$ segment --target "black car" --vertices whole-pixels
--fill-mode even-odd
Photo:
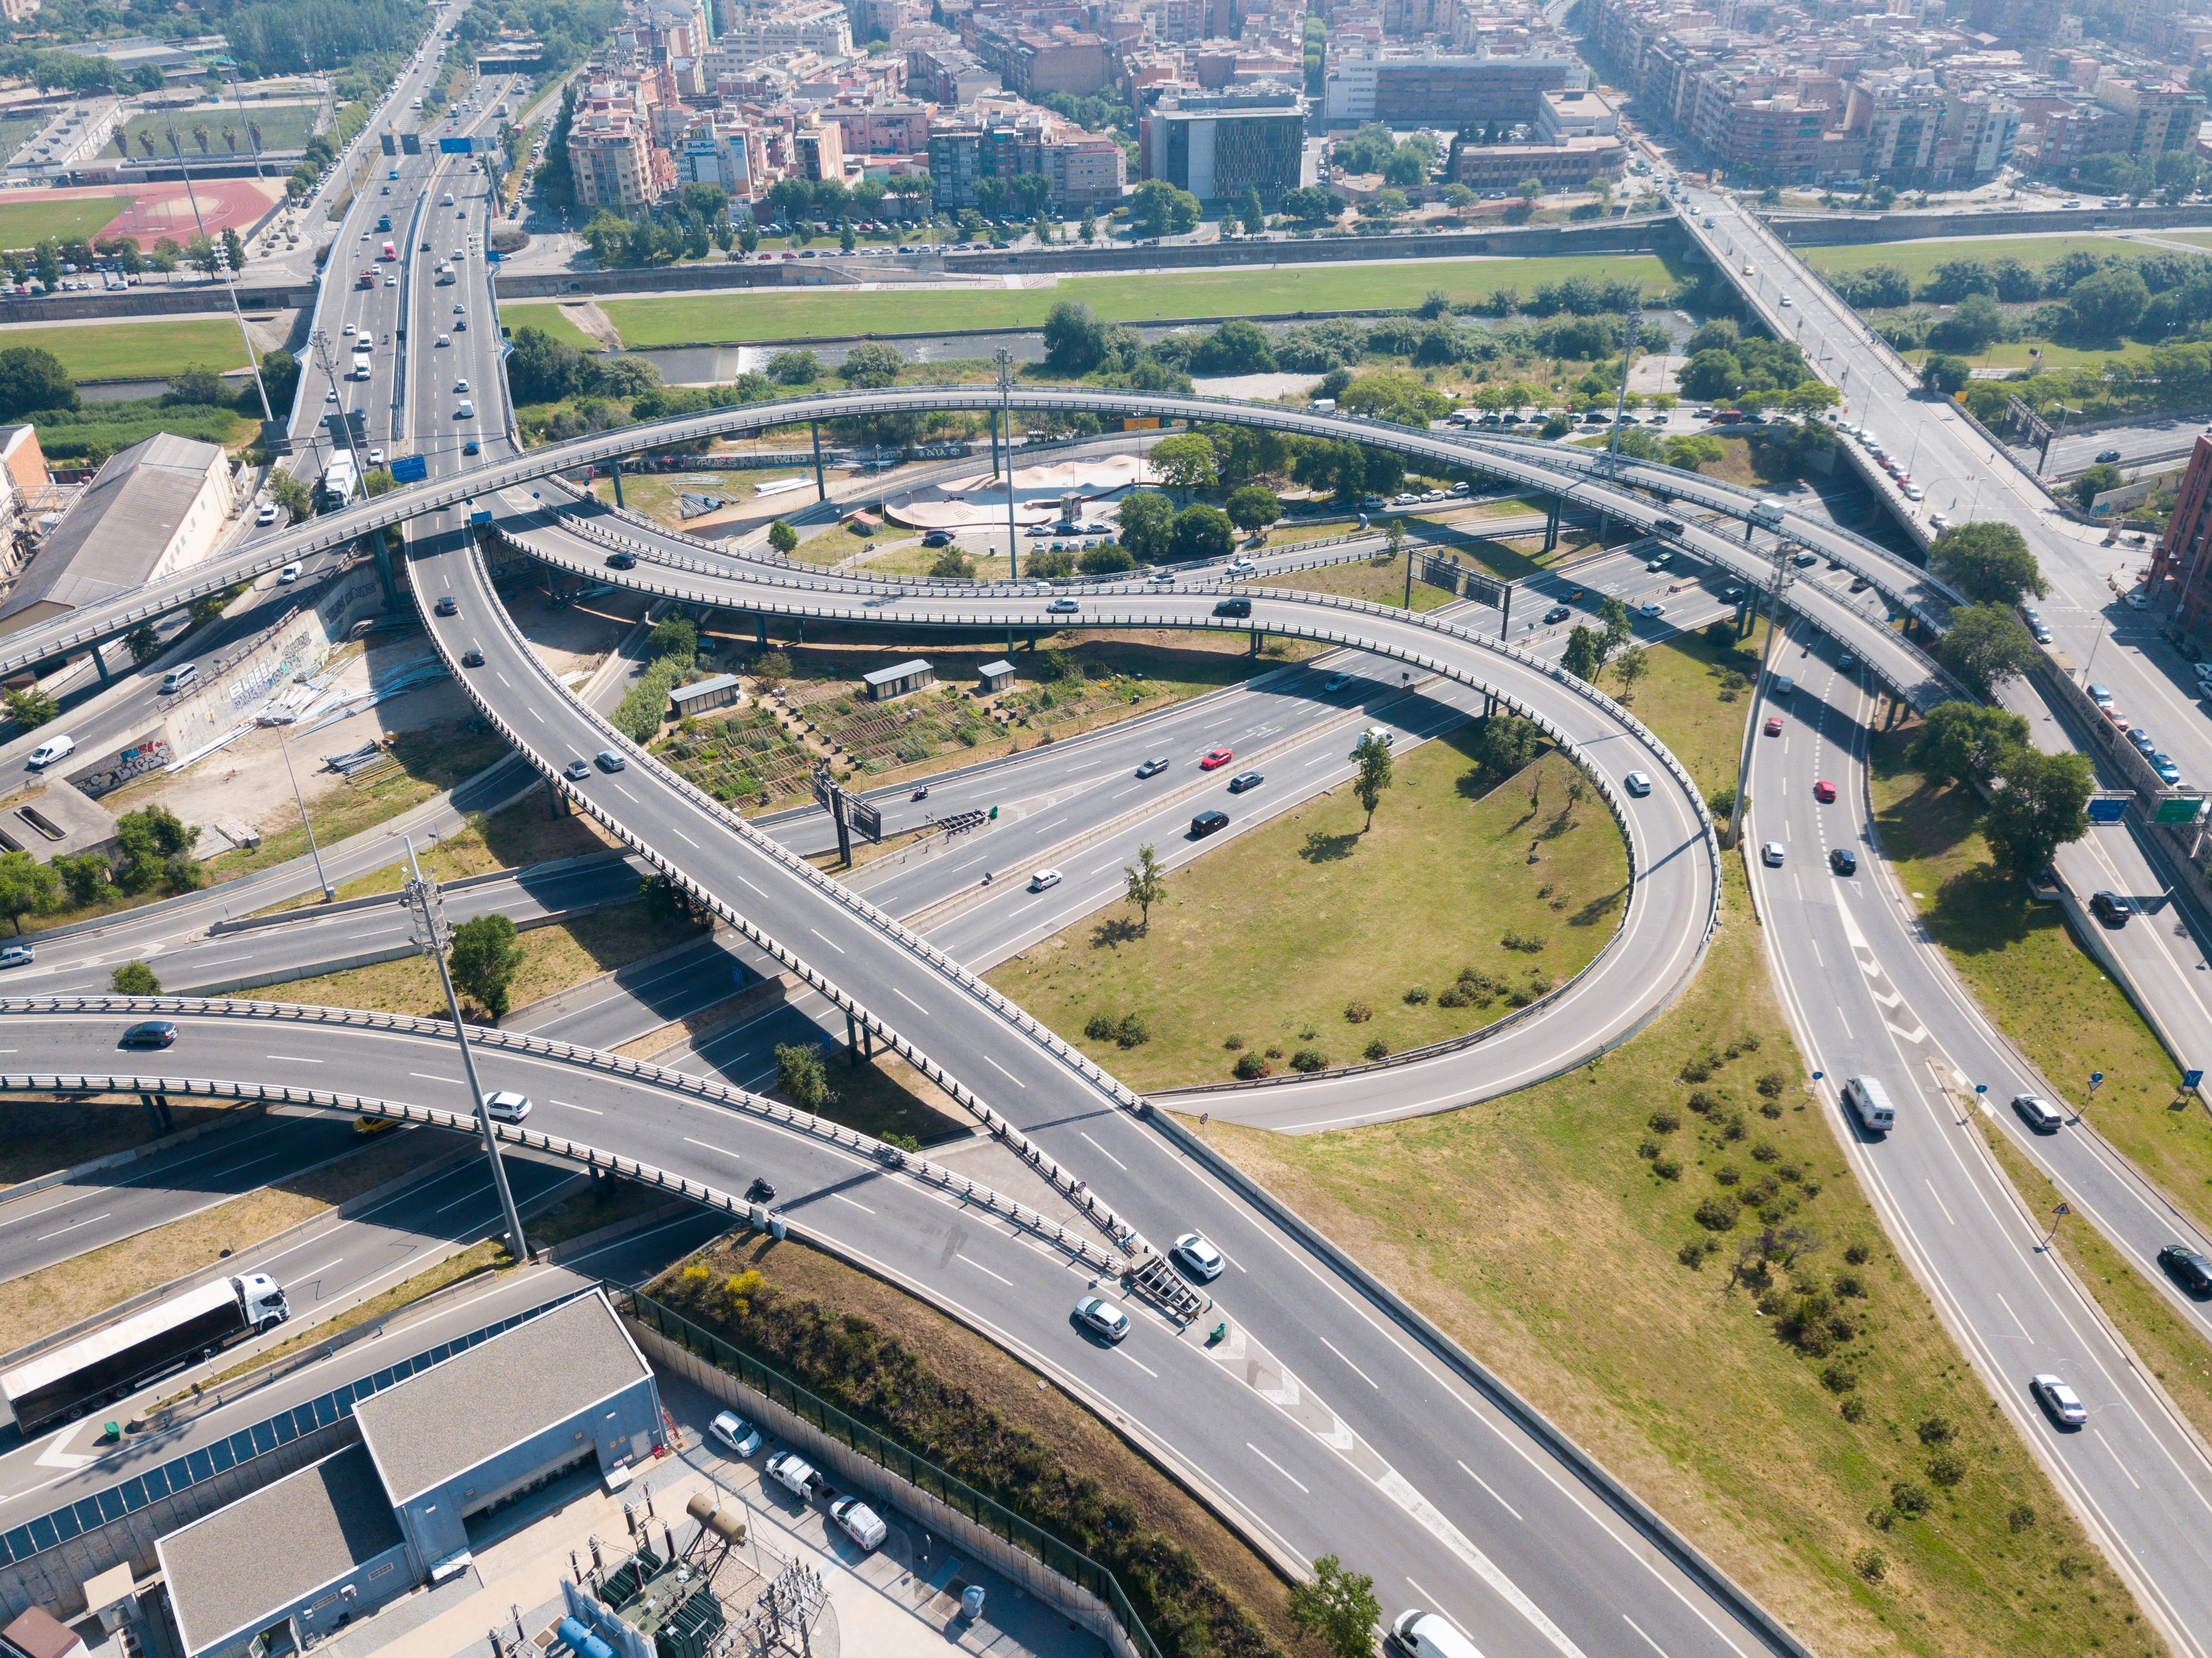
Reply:
[[[1226,827],[1230,820],[1225,813],[1213,809],[1195,814],[1190,823],[1190,836],[1194,839],[1206,837]]]
[[[1252,614],[1251,602],[1249,598],[1235,598],[1221,600],[1212,608],[1212,614],[1218,616],[1237,617],[1249,617]]]
[[[1546,612],[1542,619],[1545,624],[1551,625],[1567,620],[1572,614],[1571,608],[1562,604],[1554,605]]]
[[[2135,911],[2135,908],[2129,899],[2108,890],[2100,890],[2094,894],[2090,904],[2090,908],[2106,926],[2114,928],[2124,927]]]
[[[473,668],[483,665],[484,659],[483,653],[478,649],[471,648],[465,653],[460,659],[463,667]]]
[[[165,1048],[173,1044],[178,1034],[177,1027],[173,1022],[166,1020],[149,1020],[134,1025],[126,1029],[120,1039],[120,1046],[131,1048]]]
[[[434,608],[436,615],[442,616],[452,616],[458,614],[459,607],[457,600],[450,596],[439,598]]]
[[[923,537],[921,545],[926,549],[939,549],[951,545],[954,538],[951,533],[944,531],[932,531]]]
[[[1241,793],[1258,786],[1264,781],[1264,775],[1256,770],[1242,772],[1231,779],[1228,786],[1231,793]]]
[[[621,570],[633,569],[637,564],[636,555],[626,550],[614,552],[606,561],[607,568]]]
[[[1664,534],[1679,535],[1685,533],[1685,526],[1681,521],[1670,518],[1663,517],[1655,519],[1653,525],[1655,531]]]
[[[2160,1266],[2191,1294],[2198,1297],[2212,1297],[2212,1260],[2184,1245],[2173,1242],[2162,1248],[2157,1255]]]
[[[2094,457],[2098,464],[2112,464],[2119,462],[2122,459],[2122,452],[2116,448],[2100,452]]]
[[[1829,859],[1832,871],[1839,875],[1849,876],[1856,874],[1856,853],[1850,849],[1839,847],[1832,849]]]

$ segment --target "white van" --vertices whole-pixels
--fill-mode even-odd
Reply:
[[[459,404],[456,411],[456,417],[464,420],[474,419],[475,414],[472,401],[465,399]]]
[[[42,743],[31,752],[27,760],[28,768],[35,771],[43,769],[64,758],[74,751],[76,745],[73,738],[66,735],[57,735]]]
[[[1770,686],[1771,695],[1778,696],[1789,696],[1794,693],[1794,680],[1790,676],[1777,674],[1772,677]]]
[[[1370,739],[1379,740],[1386,749],[1395,746],[1395,735],[1390,730],[1380,726],[1370,726],[1361,735],[1354,747],[1354,754]]]
[[[1843,1097],[1864,1128],[1873,1133],[1887,1133],[1894,1124],[1894,1109],[1878,1078],[1869,1076],[1856,1076],[1845,1080],[1843,1090]]]
[[[441,197],[441,205],[448,207],[453,206],[455,198],[451,191],[446,191]]]
[[[1415,1609],[1402,1612],[1392,1625],[1389,1643],[1408,1658],[1482,1658],[1482,1655],[1468,1637],[1438,1613]]]
[[[189,663],[166,671],[161,685],[161,695],[170,695],[189,688],[197,683],[198,673],[197,664]]]

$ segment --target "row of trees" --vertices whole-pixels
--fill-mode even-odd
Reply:
[[[1966,257],[1945,261],[1916,288],[1903,268],[1887,262],[1826,277],[1841,297],[1862,309],[1901,308],[1917,301],[1954,307],[1947,317],[1917,315],[1887,322],[1883,331],[1904,349],[1923,347],[1976,355],[1997,340],[2021,336],[2107,342],[2129,335],[2149,342],[2162,340],[2212,319],[2212,258],[2193,254],[2152,254],[2138,258],[2076,250],[2035,267],[2011,256],[1990,260]],[[2026,318],[2016,319],[2003,307],[2043,302]]]

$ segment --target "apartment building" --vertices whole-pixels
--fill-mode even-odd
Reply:
[[[718,65],[738,70],[763,59],[807,52],[834,58],[848,55],[854,51],[850,21],[841,0],[793,0],[790,4],[741,18],[732,17],[726,0],[722,27],[712,50],[703,54],[708,78],[714,78]]]
[[[596,103],[575,111],[567,143],[579,202],[586,216],[602,208],[626,217],[660,197],[676,182],[673,158],[666,149],[653,143],[647,122],[633,108],[624,105]]]
[[[1546,91],[1588,89],[1589,71],[1565,56],[1497,57],[1385,51],[1345,57],[1330,70],[1324,82],[1323,120],[1329,126],[1355,125],[1377,120],[1396,127],[1431,125],[1453,130],[1471,122],[1533,122],[1538,118],[1540,95]]]
[[[1616,134],[1568,137],[1549,143],[1455,143],[1446,173],[1450,181],[1486,195],[1513,192],[1527,179],[1535,179],[1546,191],[1582,190],[1593,177],[1618,180],[1625,173],[1628,151]]]
[[[2117,142],[2102,147],[2124,149],[2135,155],[2194,149],[2206,116],[2206,96],[2179,84],[2109,77],[2098,82],[2095,93],[2097,105],[2119,117],[2120,124],[2112,136]]]

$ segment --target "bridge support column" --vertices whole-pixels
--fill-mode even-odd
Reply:
[[[557,818],[573,814],[573,807],[565,793],[550,780],[545,784],[549,803],[549,817]]]
[[[860,1030],[853,1014],[849,1011],[845,1015],[848,1035],[848,1064],[856,1069],[862,1062]]]
[[[756,644],[757,647],[765,650],[769,643],[766,616],[765,612],[756,612],[753,618]]]
[[[991,447],[992,475],[994,478],[1000,476],[1000,467],[999,422],[997,410],[987,410]]]
[[[1547,552],[1555,550],[1559,543],[1561,511],[1561,498],[1554,495],[1551,499],[1547,513],[1545,537],[1542,550]]]
[[[89,654],[97,673],[101,687],[106,689],[112,684],[112,677],[100,646],[96,644],[90,648]]]
[[[614,457],[609,464],[615,503],[619,509],[626,506],[623,487],[621,458]]]
[[[169,1104],[165,1095],[147,1093],[141,1095],[142,1102],[148,1113],[150,1123],[157,1135],[173,1131],[175,1125]]]
[[[817,501],[826,501],[826,485],[823,471],[818,426],[818,422],[809,421],[812,448],[813,465],[817,488]]]
[[[1264,635],[1262,630],[1254,629],[1249,631],[1249,654],[1256,658],[1261,654]]]
[[[386,612],[397,614],[402,607],[392,567],[388,541],[381,531],[373,531],[366,537],[374,562]]]

